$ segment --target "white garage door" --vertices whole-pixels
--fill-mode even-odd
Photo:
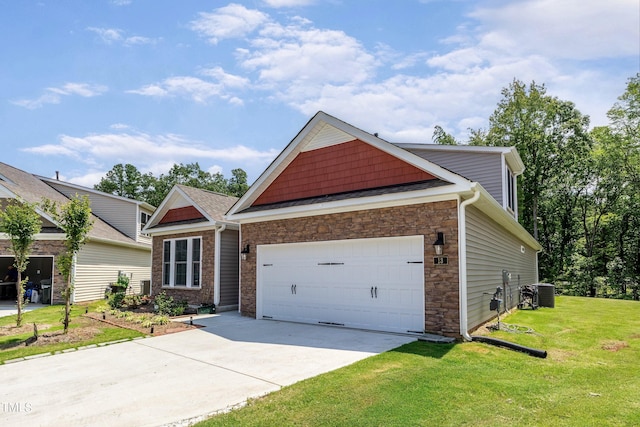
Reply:
[[[265,318],[310,323],[321,323],[376,330],[399,332],[422,332],[424,328],[424,281],[423,236],[398,237],[270,245],[258,246],[257,318]]]

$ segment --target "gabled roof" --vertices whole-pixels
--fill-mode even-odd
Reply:
[[[295,161],[305,157],[306,153],[316,150],[320,151],[343,144],[357,144],[371,147],[389,157],[393,158],[433,179],[437,180],[441,185],[431,185],[421,189],[412,188],[406,190],[415,195],[430,195],[436,197],[446,194],[470,192],[470,181],[438,165],[394,145],[372,134],[366,132],[323,112],[318,112],[268,167],[238,202],[228,211],[227,218],[231,220],[238,220],[264,215],[268,209],[256,207],[263,204],[261,197]],[[327,208],[344,206],[346,204],[367,204],[393,193],[396,198],[400,197],[396,191],[387,191],[377,195],[365,190],[374,190],[374,188],[354,188],[354,191],[349,191],[342,197],[336,197],[336,193],[326,193],[334,200],[322,202],[323,207]],[[313,208],[307,203],[296,201],[296,203],[273,203],[271,212],[286,209],[287,212],[308,211]],[[302,199],[321,198],[323,194],[316,194]],[[401,187],[414,182],[397,182]],[[382,188],[386,185],[382,184],[377,188]]]
[[[39,204],[44,198],[60,205],[66,204],[70,200],[65,196],[34,175],[4,163],[0,163],[0,196],[12,199],[21,199],[28,203]],[[140,244],[122,233],[96,216],[92,214],[93,226],[89,234],[89,239],[123,245],[141,247],[148,247],[149,245]],[[38,213],[47,221],[53,224],[55,223],[51,217],[40,209],[37,209]]]
[[[225,221],[224,216],[229,209],[239,198],[211,191],[178,184],[173,187],[152,216],[143,230],[144,233],[157,234],[209,228],[224,224],[231,228],[238,229],[239,225],[233,222]],[[172,211],[188,209],[198,214],[196,219],[193,214],[186,220],[180,221],[162,222]]]
[[[79,185],[42,176],[37,176],[38,179],[54,187],[59,186],[65,187],[74,190],[74,189],[80,191],[91,194],[94,194],[99,196],[121,201],[127,203],[131,203],[139,206],[147,210],[151,211],[155,210],[155,207],[146,202],[132,199],[100,191],[93,188],[84,187]]]

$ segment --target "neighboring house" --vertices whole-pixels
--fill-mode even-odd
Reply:
[[[490,301],[498,286],[503,286],[503,271],[512,277],[501,296],[507,306],[512,307],[518,303],[518,285],[537,283],[537,254],[542,248],[517,221],[516,177],[525,167],[514,148],[427,145],[419,144],[392,144],[319,111],[306,125],[226,215],[227,220],[241,223],[241,244],[246,260],[241,261],[240,311],[245,316],[398,332],[427,332],[469,338],[468,332],[496,315],[490,308]],[[442,254],[437,254],[434,243],[443,244]]]
[[[149,286],[151,270],[151,249],[150,238],[141,232],[143,224],[153,213],[155,208],[149,204],[109,194],[72,184],[31,174],[0,162],[0,203],[3,207],[13,199],[39,204],[44,198],[63,206],[76,195],[85,195],[90,199],[93,225],[86,244],[82,246],[77,256],[73,280],[75,285],[72,302],[90,301],[103,298],[110,284],[116,282],[120,274],[130,278],[130,292],[141,293]],[[49,287],[51,297],[46,303],[56,303],[64,301],[61,295],[65,282],[57,267],[57,258],[64,250],[65,235],[48,214],[38,209],[42,219],[42,231],[38,234],[32,247],[27,269],[24,273],[33,284],[42,288]],[[14,262],[8,237],[0,234],[0,269],[4,271]],[[7,288],[2,295],[15,298],[15,292],[7,294]],[[49,292],[40,292],[44,295]]]
[[[224,215],[238,199],[235,197],[182,185],[175,185],[168,194],[149,221],[143,230],[153,238],[152,295],[157,295],[162,292],[179,300],[185,300],[192,306],[215,304],[218,311],[238,309],[239,255],[239,224],[224,220]]]

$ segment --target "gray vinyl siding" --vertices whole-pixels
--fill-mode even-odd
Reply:
[[[146,236],[141,239],[139,237],[140,222],[137,202],[124,200],[93,192],[67,186],[62,183],[48,183],[66,196],[71,198],[77,194],[81,196],[85,195],[90,199],[92,213],[130,238],[140,242],[150,244],[151,240]]]
[[[415,149],[407,149],[412,153],[436,164],[448,170],[464,177],[471,181],[480,183],[496,200],[501,205],[503,205],[503,188],[502,190],[503,176],[502,155],[499,153],[491,153],[438,151],[434,149],[425,150]]]
[[[467,294],[468,328],[472,329],[495,316],[497,312],[489,310],[489,302],[498,285],[502,287],[502,271],[507,270],[511,275],[510,285],[504,290],[504,305],[510,307],[517,306],[519,293],[518,285],[528,285],[536,282],[537,255],[535,249],[529,247],[475,207],[470,205],[467,209],[466,239],[467,249]],[[525,246],[525,253],[521,253],[521,246]]]
[[[228,229],[222,232],[221,240],[220,267],[220,306],[238,306],[239,296],[239,232],[236,230],[230,230]]]
[[[102,299],[109,284],[116,281],[120,270],[130,274],[130,291],[137,294],[141,293],[141,282],[151,278],[151,250],[138,249],[93,242],[89,242],[82,247],[77,259],[75,279],[74,302],[88,301]]]

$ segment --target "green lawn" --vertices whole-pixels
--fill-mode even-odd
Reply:
[[[446,345],[415,342],[327,374],[303,381],[251,402],[246,407],[202,422],[198,426],[510,426],[518,425],[551,426],[623,426],[640,425],[640,303],[631,301],[561,297],[556,297],[556,307],[517,311],[501,320],[508,323],[533,328],[534,334],[495,332],[490,336],[549,351],[546,359],[535,358],[525,354],[476,342]]]
[[[99,331],[95,331],[95,326],[90,327],[92,336],[79,342],[63,342],[44,345],[37,345],[13,347],[13,344],[21,342],[33,335],[32,329],[25,333],[0,335],[0,365],[8,360],[39,354],[50,353],[71,348],[76,348],[88,345],[127,339],[131,339],[144,335],[135,331],[104,324],[99,327]],[[56,305],[41,308],[24,313],[24,325],[39,324],[39,334],[45,334],[64,329],[61,321],[64,315],[64,306]],[[70,333],[72,333],[71,329],[86,327],[88,320],[81,317],[87,309],[91,311],[95,310],[95,306],[103,302],[99,301],[91,304],[80,304],[72,306],[71,314]],[[15,326],[15,316],[0,317],[0,326]]]

